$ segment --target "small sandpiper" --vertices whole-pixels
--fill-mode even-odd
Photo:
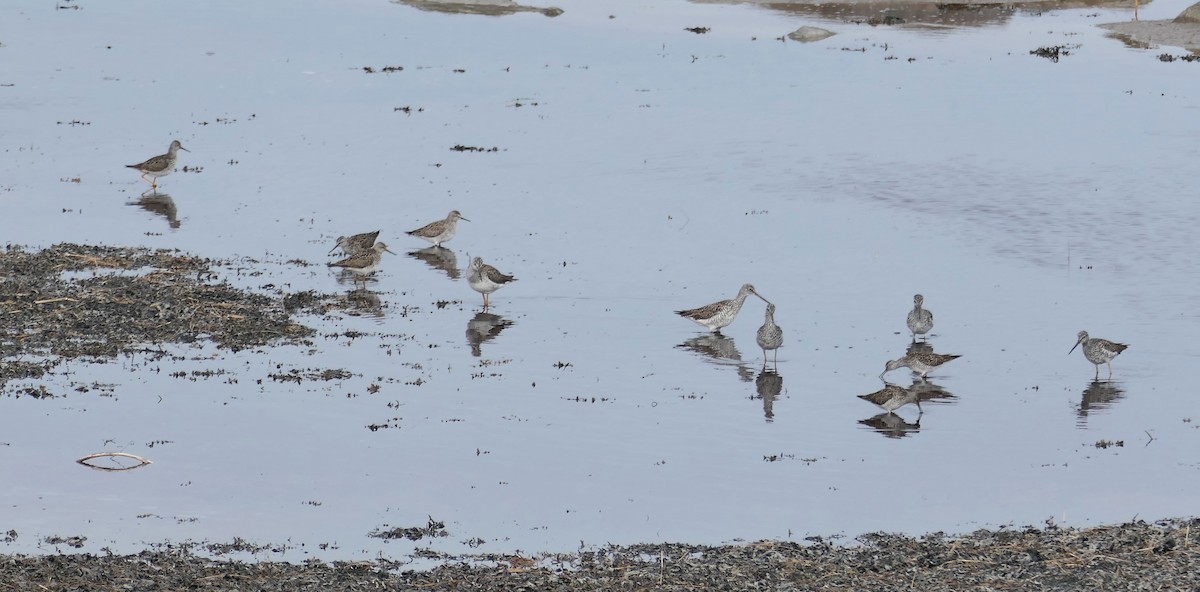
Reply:
[[[484,309],[489,307],[489,295],[507,284],[517,280],[513,276],[504,274],[491,265],[485,264],[480,257],[474,257],[471,261],[468,271],[468,282],[471,288],[483,295]]]
[[[153,157],[143,162],[125,166],[139,170],[142,174],[142,178],[152,184],[152,189],[157,189],[156,178],[168,175],[172,173],[176,163],[178,150],[190,151],[182,146],[180,141],[174,140],[170,145],[167,153]],[[147,176],[155,178],[155,179],[148,179]]]
[[[940,354],[929,352],[919,352],[906,355],[898,359],[887,362],[885,369],[880,375],[881,379],[890,371],[903,367],[907,367],[919,374],[923,379],[928,373],[946,363],[962,356],[959,355]]]
[[[1098,380],[1098,370],[1100,364],[1107,364],[1109,371],[1109,379],[1112,375],[1111,360],[1128,348],[1128,345],[1097,338],[1090,338],[1086,331],[1079,331],[1077,342],[1071,349],[1069,355],[1081,344],[1083,345],[1082,351],[1088,361],[1094,364],[1096,369],[1096,377]]]
[[[380,232],[380,230],[362,233],[350,236],[339,236],[334,247],[328,252],[331,254],[340,248],[343,253],[348,256],[352,256],[365,251],[371,250]]]
[[[364,291],[366,287],[366,277],[376,270],[382,258],[382,252],[396,253],[389,250],[384,242],[377,242],[369,249],[358,253],[340,261],[329,263],[329,267],[341,267],[353,273],[356,288],[358,280],[362,279]]]
[[[461,215],[459,211],[453,210],[443,219],[435,221],[415,230],[407,231],[408,235],[417,237],[428,241],[435,246],[438,246],[454,237],[458,220],[471,221]]]
[[[895,410],[907,404],[915,402],[920,410],[920,400],[918,396],[910,390],[890,383],[886,383],[884,388],[878,391],[864,395],[859,395],[858,397],[881,407],[890,414],[893,414]]]
[[[777,362],[778,348],[781,347],[783,340],[783,330],[774,322],[774,315],[776,308],[774,304],[768,302],[765,314],[764,322],[757,331],[756,337],[758,345],[762,348],[764,356],[764,369],[766,365],[767,350],[774,350],[776,366]]]
[[[770,303],[757,292],[753,286],[747,283],[742,286],[735,298],[723,300],[693,309],[675,311],[678,315],[688,318],[705,327],[711,332],[719,334],[721,329],[731,324],[739,312],[749,294],[753,294],[766,302]]]
[[[924,338],[933,326],[933,316],[931,312],[923,308],[923,295],[917,294],[913,296],[914,302],[914,306],[907,316],[907,325],[911,332],[913,341],[916,341],[918,334]]]

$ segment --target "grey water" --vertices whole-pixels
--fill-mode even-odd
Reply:
[[[417,547],[448,553],[573,550],[581,545],[666,541],[707,543],[887,531],[918,533],[1053,522],[1076,526],[1192,514],[1200,479],[1194,374],[1200,300],[1195,165],[1200,154],[1200,65],[1154,57],[1178,48],[1131,49],[1094,26],[1131,17],[1125,7],[1016,11],[953,26],[873,26],[832,15],[739,4],[565,0],[561,16],[442,14],[378,0],[293,3],[167,2],[20,1],[0,6],[0,239],[34,249],[66,242],[169,248],[234,261],[222,278],[250,290],[350,292],[350,282],[323,266],[336,236],[377,229],[394,251],[348,310],[298,319],[321,331],[312,344],[228,352],[211,345],[171,345],[181,360],[128,356],[106,363],[68,362],[39,383],[66,397],[0,397],[0,530],[20,533],[0,551],[49,552],[46,535],[86,535],[85,552],[131,552],[160,541],[248,541],[283,545],[270,559],[403,557]],[[882,388],[878,373],[911,344],[903,319],[918,291],[936,316],[930,346],[963,356],[930,375],[919,414],[911,404],[889,417],[856,396]],[[721,338],[671,312],[731,297],[748,281],[774,303],[785,338],[776,371],[766,371],[754,337],[764,306],[753,297]],[[1067,355],[1079,330],[1132,345],[1098,381],[1082,354]],[[190,149],[154,195],[127,165],[163,152],[174,138]],[[461,273],[475,255],[519,279],[494,294],[488,312]],[[122,473],[88,471],[73,460],[99,450],[121,450],[153,459],[153,465]],[[404,234],[453,210],[469,218],[441,251]],[[429,517],[446,522],[447,538],[386,542],[368,535],[376,529],[425,525]],[[777,39],[804,24],[839,34],[811,45]],[[280,381],[270,375],[347,369],[349,379]],[[1143,5],[1140,18],[1173,17],[1183,2]],[[1056,44],[1071,48],[1057,63],[1029,53]],[[888,380],[912,385],[903,369]]]

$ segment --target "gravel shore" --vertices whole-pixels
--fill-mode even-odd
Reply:
[[[1176,519],[1153,523],[1137,522],[1084,529],[1038,528],[983,530],[959,537],[936,533],[917,538],[879,533],[864,535],[849,544],[813,537],[802,543],[769,541],[715,547],[683,544],[647,544],[535,557],[511,556],[473,556],[450,559],[433,569],[416,571],[392,561],[322,563],[314,560],[303,564],[217,560],[199,557],[186,550],[146,552],[130,556],[105,555],[0,556],[0,589],[55,591],[96,590],[296,591],[421,590],[729,590],[908,590],[939,591],[986,590],[1058,591],[1200,590],[1200,548],[1190,545],[1190,529],[1199,519]]]

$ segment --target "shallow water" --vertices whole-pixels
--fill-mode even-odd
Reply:
[[[51,534],[88,536],[84,551],[135,551],[146,542],[242,539],[289,546],[271,558],[403,556],[420,546],[450,553],[562,550],[611,542],[715,542],[887,530],[914,533],[1054,521],[1078,525],[1194,513],[1198,411],[1190,383],[1199,300],[1194,175],[1200,136],[1198,65],[1155,59],[1178,48],[1130,49],[1093,26],[1130,17],[1124,8],[1011,13],[977,27],[868,26],[751,6],[665,2],[559,2],[565,14],[493,17],[431,13],[385,2],[322,3],[303,7],[173,2],[10,4],[0,9],[0,105],[4,118],[0,229],[4,242],[41,247],[64,241],[173,248],[242,262],[224,276],[247,289],[350,291],[324,263],[335,236],[379,228],[392,248],[355,313],[300,320],[321,330],[314,344],[228,352],[209,346],[172,348],[181,360],[126,357],[106,364],[67,363],[42,383],[62,398],[2,398],[0,528],[21,535],[0,549],[46,552]],[[937,317],[930,341],[937,351],[964,355],[930,377],[947,394],[888,418],[856,396],[881,388],[877,374],[910,343],[903,319],[917,291]],[[765,374],[754,336],[764,305],[752,298],[722,340],[670,312],[729,297],[747,281],[776,303],[785,338],[776,375]],[[172,199],[138,204],[146,185],[125,165],[162,152],[174,137],[190,149],[159,188]],[[1114,381],[1093,383],[1093,367],[1070,348],[1079,329],[1133,346],[1114,361]],[[493,295],[492,317],[458,274],[477,255],[519,279]],[[409,255],[429,245],[403,234],[453,210],[469,218],[445,252]],[[110,448],[150,457],[155,464],[126,474],[88,471],[71,461]],[[446,522],[449,538],[387,543],[367,535],[376,528],[424,526],[429,516]],[[814,45],[774,40],[806,23],[840,33]],[[270,375],[349,369],[346,379],[281,381]],[[1144,5],[1141,18],[1172,17],[1184,2]],[[1073,46],[1057,64],[1028,52],[1049,44]],[[454,145],[500,150],[456,153]],[[904,369],[888,377],[909,386]]]

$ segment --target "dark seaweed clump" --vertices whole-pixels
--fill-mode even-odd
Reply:
[[[161,349],[161,344],[193,342],[206,339],[233,350],[262,345],[278,339],[297,340],[313,334],[315,330],[291,321],[280,300],[242,290],[215,279],[216,261],[169,250],[60,244],[34,253],[10,245],[0,257],[0,361],[0,384],[12,379],[40,377],[55,362],[32,362],[19,356],[56,356],[61,360],[83,356],[112,357],[123,353]]]

